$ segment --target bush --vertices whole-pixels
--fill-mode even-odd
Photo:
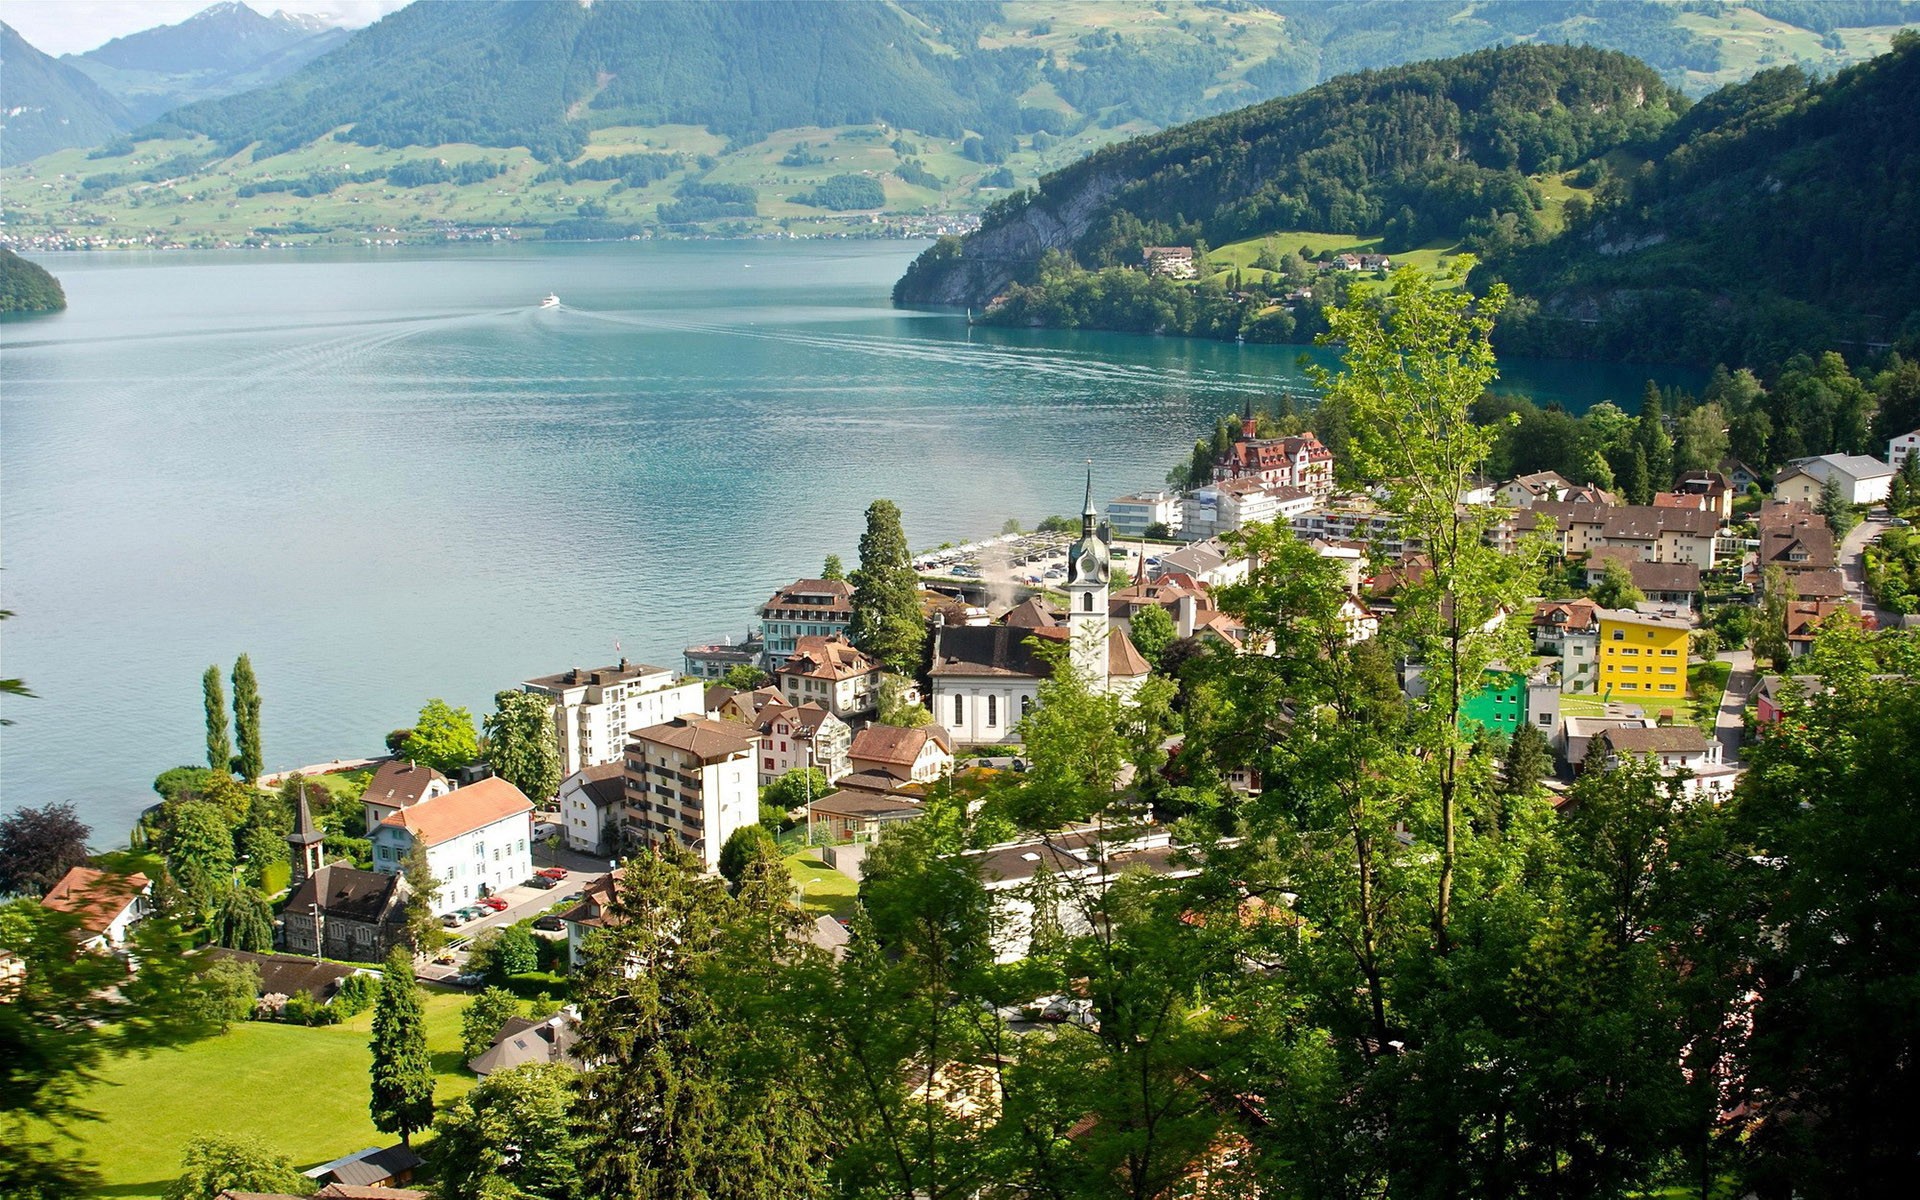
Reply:
[[[339,1019],[349,1018],[367,1010],[372,1006],[379,986],[374,976],[364,973],[357,973],[343,979],[331,1002],[331,1007]]]
[[[512,992],[499,986],[489,986],[475,996],[463,1007],[461,1019],[463,1060],[472,1060],[490,1047],[505,1021],[520,1014],[520,1002]]]
[[[538,970],[538,953],[535,945],[536,941],[526,923],[517,923],[501,930],[492,942],[487,973],[495,982],[503,981],[508,977]]]

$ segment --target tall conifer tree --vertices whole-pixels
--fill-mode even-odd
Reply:
[[[860,565],[851,578],[854,588],[849,635],[856,645],[879,659],[894,673],[910,676],[918,674],[926,632],[925,621],[919,599],[918,579],[912,567],[899,509],[891,500],[875,500],[866,511],[866,529],[859,542]]]
[[[250,784],[259,777],[264,768],[261,745],[260,715],[261,701],[249,655],[243,654],[236,661],[232,675],[235,736],[238,744],[234,765],[235,772],[241,779]]]
[[[221,672],[217,665],[209,665],[203,676],[203,698],[205,711],[207,763],[210,769],[223,772],[231,769],[233,752],[229,735],[225,693]]]
[[[370,1111],[376,1128],[383,1132],[400,1134],[403,1144],[410,1144],[411,1133],[428,1128],[432,1121],[434,1080],[427,1050],[424,1017],[410,956],[404,948],[395,948],[387,961],[373,1016]]]

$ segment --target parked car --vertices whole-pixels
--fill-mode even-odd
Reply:
[[[566,926],[558,915],[550,913],[541,916],[532,923],[534,929],[553,932],[563,931]]]
[[[464,919],[459,912],[452,912],[444,915],[440,920],[444,927],[451,928],[455,927],[463,923]]]
[[[582,900],[584,897],[583,893],[577,891],[565,895],[561,897],[559,903],[566,904],[576,903]]]
[[[541,889],[550,889],[556,886],[558,881],[546,876],[537,875],[526,881],[526,885]]]
[[[473,988],[481,986],[485,980],[484,974],[479,972],[467,972],[453,977],[452,982],[459,986]]]
[[[555,866],[542,869],[537,872],[538,876],[558,881],[564,879],[568,873],[567,868]]]
[[[507,901],[497,896],[490,896],[480,899],[479,904],[489,910],[495,912],[503,911],[510,906]]]
[[[473,921],[486,914],[488,910],[479,905],[468,905],[457,912],[464,922]]]
[[[456,963],[456,956],[450,953],[446,953],[438,956],[433,960],[436,965],[452,965]]]

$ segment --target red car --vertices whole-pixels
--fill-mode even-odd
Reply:
[[[556,866],[543,869],[535,873],[542,877],[552,879],[557,881],[565,878],[567,874],[566,868]]]
[[[478,903],[495,912],[500,912],[509,907],[508,902],[498,896],[490,896],[479,899]]]

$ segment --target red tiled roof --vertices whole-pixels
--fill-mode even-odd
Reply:
[[[120,875],[85,866],[74,866],[60,879],[41,901],[42,907],[79,916],[81,929],[92,935],[102,934],[149,886],[150,880],[143,874]]]
[[[533,805],[519,789],[503,778],[493,776],[391,814],[381,821],[381,826],[400,828],[430,845],[437,844],[519,813],[532,813]]]

